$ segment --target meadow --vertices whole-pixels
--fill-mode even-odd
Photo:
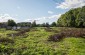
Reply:
[[[85,31],[82,30],[85,30],[85,28],[75,28],[59,27],[53,27],[49,28],[43,27],[35,27],[33,28],[29,29],[31,30],[19,32],[22,30],[12,30],[0,29],[0,55],[85,55],[85,40],[84,36],[85,38],[84,34],[85,36]],[[53,38],[53,35],[57,35],[59,33],[60,33],[62,32],[67,32],[67,33],[63,33],[64,34],[65,34],[66,37],[62,38],[59,38],[59,41],[54,41],[58,39]],[[15,35],[15,36],[10,35],[13,33],[15,33]],[[76,34],[75,30],[76,31],[79,33]],[[63,37],[64,35],[60,34],[60,35],[58,35],[59,36],[62,35]],[[21,35],[17,35],[16,33],[20,34]],[[78,32],[78,30],[79,30],[81,31]],[[74,30],[74,31],[70,31],[72,30]],[[69,31],[67,31],[68,29]],[[67,35],[68,34],[70,35]]]

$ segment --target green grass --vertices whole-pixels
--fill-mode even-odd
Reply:
[[[6,31],[2,32],[4,31],[0,29],[0,35],[3,35],[0,37],[4,37],[5,35],[6,38],[10,38],[14,40],[14,43],[10,44],[12,43],[3,44],[5,43],[0,43],[0,55],[7,55],[5,54],[12,55],[85,55],[85,39],[83,38],[76,38],[72,37],[70,38],[66,38],[59,42],[57,42],[47,41],[49,36],[55,34],[54,32],[47,32],[43,29],[45,28],[39,27],[41,28],[36,28],[37,30],[36,31],[30,30],[32,31],[25,33],[28,34],[28,37],[25,38],[19,37],[18,36],[14,38],[10,37],[7,37],[6,34],[11,33],[17,32],[18,31],[8,30],[3,29]],[[60,30],[62,28],[54,28],[56,27],[52,28],[52,29],[56,30]]]

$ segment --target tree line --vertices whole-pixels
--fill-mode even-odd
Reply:
[[[26,27],[56,27],[57,26],[56,22],[51,23],[53,24],[46,23],[40,24],[36,24],[36,21],[30,22],[22,22],[16,23],[13,19],[12,21],[11,19],[7,21],[7,26],[11,26],[11,27],[15,26]]]
[[[66,13],[61,15],[62,16],[58,19],[57,24],[58,26],[67,27],[85,27],[85,6],[82,6],[84,7],[72,9],[67,12]]]

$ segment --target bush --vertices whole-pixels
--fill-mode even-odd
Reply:
[[[70,37],[83,38],[85,38],[85,30],[83,29],[69,29],[65,30],[60,32],[60,33],[49,36],[48,40],[51,41],[58,41],[64,39],[62,38]]]
[[[0,43],[14,43],[14,40],[9,38],[1,37],[0,39]]]
[[[55,35],[51,35],[48,39],[48,41],[55,41],[53,42],[60,41],[62,38],[63,40],[63,35],[61,34],[53,34]]]
[[[8,35],[6,36],[13,36],[11,37],[21,36],[25,37],[29,36],[24,33],[31,31],[28,29],[25,30],[22,30],[17,33],[6,34]]]
[[[7,55],[9,55],[15,51],[15,49],[11,47],[10,47],[0,44],[0,55],[4,55],[2,54]]]
[[[60,31],[56,30],[53,30],[52,28],[45,28],[45,31],[48,32],[52,32],[56,33]]]

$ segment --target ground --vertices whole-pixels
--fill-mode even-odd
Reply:
[[[56,32],[46,31],[44,27],[35,27],[37,28],[32,28],[30,31],[25,33],[26,36],[27,34],[27,37],[16,36],[16,37],[7,36],[7,34],[12,33],[16,33],[19,31],[10,30],[0,29],[0,55],[85,55],[85,39],[83,38],[74,38],[76,37],[65,38],[62,40],[57,42],[49,41],[48,40],[49,36],[55,34],[61,30],[62,28],[57,27],[53,27],[52,29],[58,31]],[[6,41],[2,41],[2,39],[5,40],[3,39],[8,39],[8,41],[4,40]]]

